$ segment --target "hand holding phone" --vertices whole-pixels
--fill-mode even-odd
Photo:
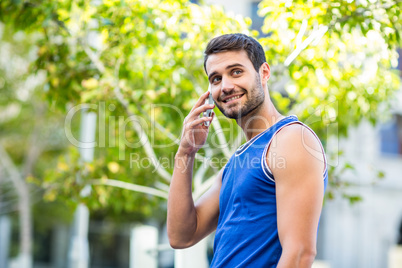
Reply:
[[[208,92],[209,90],[209,95],[207,100],[206,101],[207,104],[213,104],[214,102],[212,97],[211,86],[209,83]],[[203,116],[206,117],[210,117],[212,113],[212,109],[209,109],[203,113]],[[209,126],[210,122],[208,121],[206,122],[204,122],[205,127],[206,126]]]

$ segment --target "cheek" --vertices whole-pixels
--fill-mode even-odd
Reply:
[[[220,93],[220,92],[218,88],[213,88],[212,91],[212,96],[215,102],[218,98]]]
[[[252,88],[255,84],[256,82],[255,77],[251,77],[247,76],[249,77],[243,77],[238,80],[238,86],[243,88],[248,89]]]

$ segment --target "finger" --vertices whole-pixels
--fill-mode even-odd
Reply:
[[[205,104],[195,109],[192,113],[194,113],[194,116],[198,116],[202,113],[207,111],[209,109],[213,109],[215,106],[215,104]]]
[[[211,112],[210,117],[212,118],[210,122],[206,121],[208,122],[204,122],[204,125],[208,127],[211,125],[214,118],[215,113],[212,111]]]
[[[203,118],[199,118],[195,120],[190,123],[190,128],[193,128],[198,125],[203,124],[203,123],[208,121],[210,122],[212,121],[212,117],[201,117]]]
[[[209,109],[213,109],[215,106],[215,104],[205,104],[195,109],[189,113],[187,117],[187,121],[190,122],[200,117],[200,114],[203,113]]]
[[[207,99],[210,93],[208,90],[207,92],[203,93],[197,101],[196,104],[195,104],[190,112],[191,112],[195,109],[199,107],[203,104],[204,104],[206,99]]]

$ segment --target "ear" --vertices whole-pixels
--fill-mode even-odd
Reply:
[[[260,67],[259,72],[261,78],[261,82],[264,84],[265,82],[266,84],[270,77],[270,67],[267,62],[263,63]]]

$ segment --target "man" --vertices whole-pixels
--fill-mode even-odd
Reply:
[[[204,66],[210,84],[215,104],[224,115],[235,120],[245,133],[247,142],[238,149],[219,173],[213,186],[194,204],[191,190],[193,165],[196,153],[205,143],[210,128],[203,123],[212,121],[213,116],[200,118],[199,115],[215,105],[204,104],[210,92],[203,93],[185,120],[181,141],[175,159],[175,166],[169,194],[167,224],[169,240],[172,248],[184,248],[192,246],[216,229],[214,248],[214,256],[211,267],[311,267],[316,254],[316,237],[327,178],[327,171],[325,155],[319,140],[313,131],[299,121],[296,116],[283,116],[275,108],[270,99],[267,85],[270,75],[270,67],[266,62],[264,50],[257,41],[243,34],[229,34],[212,39],[206,48]]]

